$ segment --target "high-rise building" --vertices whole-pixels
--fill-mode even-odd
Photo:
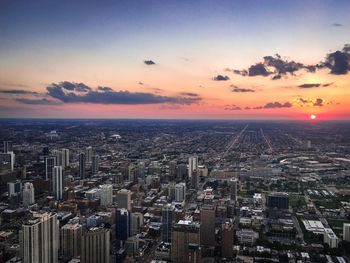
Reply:
[[[81,263],[110,263],[110,230],[105,228],[91,228],[87,231],[82,234],[81,259]]]
[[[190,178],[192,177],[192,173],[196,170],[198,170],[198,156],[193,156],[189,157],[188,176]]]
[[[92,163],[93,149],[91,146],[88,146],[86,149],[86,162],[90,164]]]
[[[75,223],[74,224],[68,223],[61,228],[61,244],[63,259],[66,261],[71,259],[74,258],[80,257],[81,253],[81,249],[82,229],[82,225]]]
[[[118,242],[117,243],[118,247],[122,247],[122,246],[126,240],[127,240],[130,235],[130,214],[128,210],[124,208],[118,208],[116,211],[116,238]]]
[[[175,202],[181,202],[185,201],[186,193],[186,184],[184,183],[179,183],[175,185]]]
[[[63,170],[62,166],[54,166],[53,173],[52,183],[54,196],[55,196],[56,200],[61,200],[63,197]]]
[[[68,167],[70,164],[70,160],[69,149],[62,149],[62,164],[63,168]]]
[[[12,149],[12,142],[8,141],[4,141],[3,144],[3,153],[6,153],[14,151]]]
[[[229,182],[230,184],[230,196],[231,200],[236,201],[237,201],[238,187],[238,179],[236,178],[231,178]]]
[[[80,179],[85,179],[85,166],[86,160],[85,153],[81,152],[79,155],[79,173]]]
[[[28,263],[58,263],[59,237],[59,222],[56,214],[48,213],[33,213],[32,218],[23,224],[20,233],[21,254],[23,262]]]
[[[113,186],[110,184],[100,185],[100,192],[99,190],[100,196],[100,202],[101,206],[107,206],[112,204],[113,200]]]
[[[210,205],[206,205],[201,208],[200,213],[200,221],[201,225],[200,227],[201,245],[208,246],[215,246],[215,216],[216,214],[215,207]]]
[[[53,169],[57,164],[56,156],[50,156],[45,158],[46,178],[45,176],[46,181],[51,180],[52,180]]]
[[[15,156],[14,152],[10,151],[9,151],[5,153],[0,153],[0,167],[4,166],[11,170],[12,171],[14,171],[15,160]]]
[[[139,234],[141,230],[142,225],[143,227],[144,221],[143,214],[139,212],[135,212],[131,214],[131,235],[133,236]]]
[[[225,222],[222,226],[222,245],[221,247],[222,257],[227,259],[231,259],[233,258],[233,254],[234,236],[234,227],[232,222]]]
[[[176,176],[177,168],[176,170],[177,166],[177,161],[175,160],[171,161],[169,163],[169,180],[175,180]]]
[[[199,185],[199,170],[197,169],[198,170],[194,170],[192,173],[191,182],[192,188],[197,189]]]
[[[171,255],[171,262],[176,263],[196,263],[201,262],[200,237],[200,225],[189,220],[180,220],[179,222],[173,225],[172,230]]]
[[[93,155],[92,158],[92,166],[91,164],[92,174],[94,175],[98,173],[99,169],[99,156],[97,155]]]
[[[30,205],[35,203],[34,188],[32,183],[28,182],[27,181],[24,185],[24,187],[22,193],[22,197],[23,205],[26,207]]]
[[[338,246],[339,239],[338,238],[331,228],[325,228],[324,231],[324,243],[329,244],[327,245],[331,248],[337,248]]]
[[[130,211],[131,209],[131,198],[132,192],[130,190],[124,189],[122,189],[117,192],[117,202],[118,208],[124,208]]]
[[[170,204],[166,204],[162,209],[162,241],[165,242],[171,242],[171,235],[172,225],[175,218],[174,206]]]
[[[267,204],[269,208],[286,209],[290,208],[289,207],[289,197],[287,193],[279,192],[273,192],[275,193],[270,193],[268,196],[268,200]]]
[[[8,192],[8,196],[11,197],[19,195],[22,193],[22,185],[21,181],[17,180],[16,181],[10,182],[7,183]]]
[[[56,150],[55,149],[52,153],[54,157],[55,155],[56,159],[56,165],[58,166],[62,166],[63,168],[63,155],[62,151]]]
[[[349,243],[350,239],[350,223],[344,223],[343,226],[343,239],[344,241],[348,241]]]
[[[188,174],[187,169],[188,171],[187,166],[186,164],[178,164],[177,167],[177,179],[180,180],[184,180],[187,176]]]

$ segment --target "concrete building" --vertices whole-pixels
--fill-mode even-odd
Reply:
[[[80,179],[85,179],[86,176],[85,175],[86,158],[85,153],[81,152],[79,155],[79,173]]]
[[[62,253],[64,260],[71,260],[69,259],[80,257],[81,253],[81,249],[82,229],[82,225],[77,223],[73,224],[68,223],[61,228],[61,243]]]
[[[92,175],[94,175],[98,173],[99,169],[99,156],[97,155],[93,155],[92,158],[92,163],[91,167]]]
[[[166,204],[162,209],[162,241],[165,242],[171,242],[171,235],[172,225],[174,221],[175,217],[174,206],[170,204]]]
[[[331,228],[325,228],[324,231],[324,236],[323,234],[324,239],[324,243],[328,244],[330,248],[337,248],[338,246],[338,242],[339,242],[338,238]]]
[[[63,170],[62,166],[54,166],[53,173],[52,184],[53,188],[53,192],[56,200],[61,200],[63,197]]]
[[[106,185],[102,185],[101,184],[99,193],[100,195],[100,202],[101,206],[107,206],[112,204],[113,202],[113,186],[110,184],[104,184]]]
[[[192,175],[195,170],[198,170],[198,156],[191,156],[190,158],[189,156],[188,172],[188,177],[191,178],[192,178]]]
[[[216,215],[215,207],[210,205],[206,205],[201,208],[200,213],[200,235],[201,245],[208,246],[215,246],[215,213]]]
[[[227,259],[231,259],[233,258],[233,254],[234,236],[234,226],[232,222],[225,222],[222,226],[222,245],[221,247],[222,257]]]
[[[62,149],[62,164],[63,168],[65,168],[69,166],[70,164],[70,160],[69,149]]]
[[[48,180],[52,180],[53,169],[57,164],[57,160],[56,156],[50,156],[45,158],[45,164],[46,174],[45,178],[48,182]]]
[[[92,228],[87,231],[83,233],[82,237],[81,256],[81,263],[110,263],[110,230],[105,228]]]
[[[231,200],[236,201],[237,201],[238,187],[238,179],[236,178],[231,178],[229,182],[230,186],[230,196]]]
[[[86,162],[90,164],[92,163],[93,150],[92,146],[88,146],[86,149]]]
[[[117,192],[117,200],[118,208],[124,208],[130,211],[131,209],[131,198],[132,192],[130,190],[124,189],[122,189]]]
[[[350,223],[344,223],[343,226],[343,240],[346,241],[350,242]]]
[[[186,193],[186,184],[184,183],[179,183],[175,185],[175,202],[183,202],[185,201]]]
[[[22,201],[24,206],[27,207],[30,205],[35,203],[34,187],[32,183],[28,182],[27,181],[24,185],[22,193]]]
[[[131,235],[133,236],[139,234],[144,223],[144,218],[142,213],[139,212],[135,212],[131,214]]]
[[[7,183],[8,195],[8,197],[11,197],[19,195],[22,193],[22,185],[21,181],[17,180],[16,181],[10,182]]]
[[[268,199],[267,204],[269,208],[274,209],[272,208],[283,209],[288,209],[289,207],[289,197],[287,193],[277,192],[273,192],[275,193],[271,193],[268,195]]]

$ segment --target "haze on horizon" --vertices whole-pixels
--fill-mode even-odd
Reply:
[[[350,113],[350,38],[350,1],[227,1],[158,1],[152,0],[102,1],[42,1],[5,0],[0,2],[0,118],[106,118],[251,119],[277,119],[304,120],[315,114],[319,120],[349,119]]]

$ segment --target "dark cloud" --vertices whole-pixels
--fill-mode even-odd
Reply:
[[[340,51],[336,51],[327,55],[324,62],[322,66],[331,69],[330,74],[339,75],[347,74],[350,70],[350,45],[348,44],[344,46],[344,48]]]
[[[338,23],[335,23],[331,24],[332,26],[337,27],[341,27],[344,25],[339,23]]]
[[[229,77],[225,75],[226,76],[222,75],[218,75],[214,77],[213,80],[218,81],[226,81],[230,79]]]
[[[20,90],[12,89],[8,89],[6,90],[0,90],[0,93],[9,94],[18,94],[22,95],[29,94],[38,94],[38,93],[33,91],[27,90]]]
[[[183,96],[177,97],[165,96],[161,96],[150,93],[141,92],[117,91],[99,92],[91,89],[87,92],[82,93],[78,93],[65,90],[61,85],[51,84],[47,89],[47,94],[53,98],[54,98],[65,103],[85,103],[108,104],[125,104],[129,105],[136,104],[151,104],[170,103],[187,105],[197,103],[202,99],[198,96],[195,97],[191,96]]]
[[[236,74],[244,76],[247,76],[248,74],[247,70],[239,70],[235,69],[231,71],[235,74]]]
[[[45,98],[41,99],[33,99],[19,98],[15,100],[20,103],[34,105],[58,105],[62,104],[62,102],[51,100],[49,100]]]
[[[180,94],[183,96],[193,97],[197,97],[200,96],[196,93],[188,92],[184,92]]]
[[[316,106],[324,106],[324,100],[320,98],[317,98],[314,103],[313,105]]]
[[[144,85],[144,83],[139,81],[138,84],[140,85]]]
[[[288,108],[292,107],[292,104],[289,102],[282,103],[278,102],[270,102],[266,104],[262,107],[265,109],[278,108]]]
[[[264,64],[262,63],[257,63],[257,64],[250,66],[248,70],[248,76],[267,76],[271,74],[271,72],[270,72],[266,69]]]
[[[100,87],[96,88],[100,91],[107,92],[113,91],[113,89],[109,87],[98,86]]]
[[[326,87],[333,85],[333,83],[326,83],[321,86]]]
[[[78,83],[66,81],[62,81],[64,82],[54,83],[52,83],[49,87],[55,88],[58,89],[64,89],[70,91],[83,92],[87,92],[92,90],[91,88],[86,85],[82,83]]]
[[[150,60],[144,60],[144,64],[149,65],[155,65],[156,63],[154,61]]]
[[[304,83],[306,84],[302,84],[297,87],[301,88],[310,88],[319,87],[322,85],[319,83]]]
[[[238,110],[242,110],[241,107],[238,106],[234,104],[230,105],[226,105],[224,109],[225,110],[234,111]]]
[[[240,88],[236,86],[232,85],[231,84],[232,90],[230,91],[234,92],[239,93],[256,92],[255,91],[254,89],[246,88]]]

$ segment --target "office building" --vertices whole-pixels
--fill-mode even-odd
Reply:
[[[63,168],[65,168],[69,166],[70,164],[70,158],[69,149],[62,149],[62,164]]]
[[[50,157],[46,157],[45,160],[46,178],[45,176],[46,181],[51,180],[52,180],[53,169],[57,164],[56,156],[48,156]]]
[[[190,157],[189,158],[188,173],[188,177],[191,178],[194,171],[197,170],[198,170],[198,156],[192,156]]]
[[[200,224],[194,222],[190,220],[180,220],[179,222],[173,225],[172,230],[171,255],[171,263],[196,263],[201,262],[200,234]]]
[[[165,242],[171,242],[171,235],[172,225],[175,218],[174,206],[170,204],[166,204],[162,209],[162,241]]]
[[[236,201],[237,201],[238,187],[238,179],[234,178],[231,178],[229,182],[230,186],[230,196],[231,200]]]
[[[30,205],[35,203],[35,196],[33,184],[29,182],[26,182],[24,185],[22,193],[22,201],[24,206],[27,207]]]
[[[131,234],[132,236],[136,235],[140,233],[144,223],[144,218],[142,213],[138,212],[135,212],[131,214]]]
[[[85,179],[85,172],[86,160],[85,153],[81,152],[79,155],[79,175],[80,179]]]
[[[9,151],[5,153],[0,153],[0,167],[6,167],[6,169],[11,169],[9,170],[14,171],[15,160],[15,156],[14,152],[10,151]]]
[[[61,245],[63,258],[65,261],[74,258],[80,257],[81,253],[81,249],[82,229],[82,225],[77,223],[72,224],[68,223],[61,228]]]
[[[122,247],[124,243],[128,238],[130,235],[130,214],[128,210],[124,208],[118,208],[116,211],[116,233],[117,245],[118,247]]]
[[[12,149],[12,142],[8,141],[4,141],[3,144],[3,153],[6,153],[14,151]]]
[[[63,170],[62,166],[54,166],[53,173],[52,186],[53,184],[53,192],[56,200],[61,200],[63,197]]]
[[[118,208],[124,208],[130,211],[131,209],[131,198],[132,192],[130,190],[124,189],[122,189],[117,192],[117,202]]]
[[[113,186],[110,184],[104,184],[106,185],[102,185],[101,184],[99,193],[100,195],[100,202],[101,206],[107,206],[112,204],[113,202]]]
[[[8,197],[13,197],[21,194],[22,192],[22,185],[21,181],[17,180],[13,182],[9,182],[7,183],[8,193]]]
[[[206,205],[201,208],[200,213],[200,229],[201,245],[208,246],[215,246],[215,213],[216,215],[215,207],[210,205]]]
[[[346,241],[350,242],[350,223],[344,223],[343,226],[343,240]]]
[[[92,163],[93,150],[94,149],[90,146],[86,148],[86,162],[90,164]]]
[[[98,173],[99,169],[99,156],[97,155],[93,155],[92,158],[92,163],[91,167],[92,171],[92,175],[94,175]]]
[[[183,202],[185,201],[186,193],[186,184],[184,183],[179,183],[175,185],[175,202]]]
[[[233,255],[234,235],[234,227],[232,222],[225,222],[222,226],[222,244],[221,249],[222,257],[228,259],[233,259]]]
[[[338,238],[331,228],[325,228],[323,237],[324,239],[324,243],[329,244],[327,245],[331,248],[337,248],[338,246],[339,239]]]
[[[33,213],[32,218],[23,224],[20,233],[20,238],[21,254],[23,262],[28,263],[58,263],[59,237],[59,223],[57,219],[57,215],[50,213]]]
[[[131,257],[134,257],[139,255],[139,238],[136,236],[131,236],[133,237],[129,237],[125,242],[125,246],[126,254]]]
[[[81,263],[110,263],[110,230],[105,228],[92,228],[87,231],[83,232],[81,243],[82,243],[81,250]]]
[[[268,199],[267,204],[269,208],[274,209],[272,208],[283,209],[288,209],[289,207],[289,197],[287,193],[279,192],[273,192],[275,193],[271,193],[268,195]]]

